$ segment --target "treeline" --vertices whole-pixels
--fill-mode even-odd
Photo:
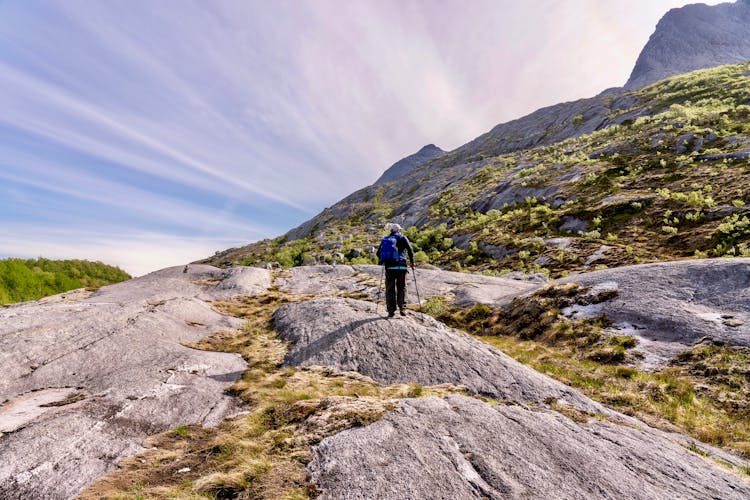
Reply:
[[[5,304],[33,300],[79,288],[96,288],[106,285],[123,281],[132,278],[129,274],[118,268],[98,262],[93,262],[82,260],[19,259],[8,258],[0,261],[0,304]]]

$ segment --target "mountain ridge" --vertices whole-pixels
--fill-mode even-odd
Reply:
[[[222,265],[234,263],[262,264],[263,256],[271,258],[275,249],[289,242],[312,239],[312,248],[328,251],[328,256],[319,251],[314,257],[304,258],[306,244],[300,244],[290,259],[296,263],[331,262],[335,253],[339,261],[344,257],[359,259],[365,248],[374,242],[356,241],[354,247],[345,245],[347,232],[326,236],[320,231],[333,221],[348,220],[355,226],[373,231],[390,216],[404,225],[438,225],[448,220],[435,220],[431,213],[439,193],[453,186],[469,173],[486,167],[487,159],[556,144],[620,125],[628,126],[645,117],[657,115],[676,103],[691,103],[690,97],[683,91],[683,100],[657,100],[647,88],[661,81],[664,92],[670,92],[668,81],[662,79],[701,68],[717,66],[724,62],[750,61],[750,21],[750,6],[750,0],[742,0],[735,3],[725,3],[710,7],[702,4],[694,4],[668,11],[659,22],[649,41],[643,49],[625,86],[606,90],[594,97],[544,107],[520,118],[501,124],[454,150],[429,157],[419,155],[425,148],[390,166],[375,183],[358,190],[276,239],[222,251],[200,262]],[[477,202],[470,208],[482,213],[531,198],[554,199],[555,192],[514,186],[512,180],[497,188],[506,192],[504,196],[499,192],[496,201]],[[695,136],[699,130],[685,130],[682,141],[696,139],[699,146],[711,141]],[[574,216],[568,225],[574,233],[591,226]],[[460,236],[453,242],[464,250],[468,248],[468,240]],[[710,98],[711,89],[704,87],[696,95]],[[388,208],[383,200],[394,199],[399,206]],[[524,168],[510,169],[510,175],[519,175]],[[490,250],[490,254],[503,255],[504,250]],[[410,191],[414,195],[405,199],[405,191]],[[706,138],[712,139],[716,135],[712,130]],[[691,149],[696,157],[701,147]],[[729,150],[738,142],[732,139]],[[403,185],[406,189],[399,189],[394,183]],[[706,248],[692,248],[703,253]],[[685,149],[675,145],[675,151]],[[738,99],[737,104],[748,104]]]

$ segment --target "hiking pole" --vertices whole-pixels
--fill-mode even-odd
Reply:
[[[379,284],[378,293],[376,304],[376,309],[375,313],[377,316],[378,312],[379,304],[381,294],[383,279],[384,272],[385,270],[385,266],[381,266],[381,275]]]
[[[423,311],[422,312],[421,300],[419,294],[416,277],[416,271],[414,267],[412,265],[413,277],[415,285],[415,290],[417,295],[420,313],[421,322],[424,322]]]

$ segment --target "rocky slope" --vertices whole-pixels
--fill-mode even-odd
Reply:
[[[617,294],[610,300],[597,304],[571,307],[564,313],[572,317],[595,317],[604,314],[612,322],[610,329],[620,334],[633,335],[639,339],[639,350],[647,355],[642,362],[649,367],[661,366],[698,343],[750,347],[750,259],[733,259],[731,260],[704,260],[662,263],[597,271],[563,279],[562,282],[572,282],[602,290],[612,290]]]
[[[740,0],[733,3],[725,3],[713,6],[698,3],[671,10],[660,20],[655,30],[640,55],[625,88],[630,89],[640,88],[668,77],[696,70],[726,64],[738,63],[750,60],[750,0]]]
[[[606,330],[617,335],[630,335],[638,340],[637,351],[644,356],[637,361],[642,368],[660,368],[678,355],[701,343],[745,347],[750,347],[750,258],[690,260],[629,266],[580,274],[555,281],[533,283],[505,278],[427,269],[417,270],[419,298],[411,280],[407,289],[407,303],[439,299],[452,306],[467,307],[477,304],[506,308],[514,298],[523,298],[545,287],[572,283],[593,289],[591,294],[604,294],[608,299],[596,303],[574,304],[561,312],[568,318],[594,318],[605,315],[610,323]],[[304,326],[294,327],[297,322],[281,322],[285,328],[302,328],[314,337],[328,331],[338,330],[327,323],[360,315],[372,309],[372,303],[379,300],[381,313],[383,296],[378,296],[382,267],[369,265],[305,266],[288,269],[278,274],[275,283],[280,290],[290,293],[332,297],[343,296],[364,299],[371,302],[345,304],[341,303],[308,305],[317,311],[306,311],[304,317],[320,318],[311,323],[305,319]],[[315,342],[314,338],[307,336],[305,342]],[[288,334],[296,338],[302,334],[298,332]],[[364,323],[365,328],[380,328]],[[430,345],[438,345],[442,340],[436,340]],[[446,332],[437,335],[444,340]],[[343,365],[335,364],[338,369],[345,369]],[[378,378],[375,374],[367,372],[368,376]],[[393,383],[397,379],[382,380]],[[432,354],[431,359],[442,358]]]
[[[104,288],[89,296],[84,292],[0,309],[0,364],[3,368],[0,390],[0,495],[1,499],[70,498],[102,474],[112,470],[120,459],[142,450],[144,437],[185,424],[215,425],[238,410],[236,401],[223,393],[246,369],[246,363],[237,355],[197,350],[184,346],[220,329],[238,328],[240,321],[215,312],[206,302],[236,294],[261,292],[271,284],[268,272],[256,268],[221,270],[207,266],[192,266],[185,274],[182,267],[169,268],[140,278]]]
[[[542,284],[501,277],[486,276],[427,269],[419,269],[418,290],[410,284],[406,292],[406,302],[413,303],[433,297],[446,298],[452,304],[460,306],[482,303],[498,306],[506,304],[515,296],[538,289]],[[280,290],[296,294],[313,294],[318,296],[344,294],[358,298],[367,298],[371,300],[383,300],[382,267],[371,265],[339,265],[335,266],[320,265],[295,267],[279,273],[275,281]],[[417,291],[422,295],[417,297]]]

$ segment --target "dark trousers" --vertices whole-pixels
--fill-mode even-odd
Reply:
[[[405,309],[406,275],[408,270],[405,269],[386,269],[385,273],[386,287],[386,301],[387,311],[390,313],[394,313],[398,307],[400,309]]]

